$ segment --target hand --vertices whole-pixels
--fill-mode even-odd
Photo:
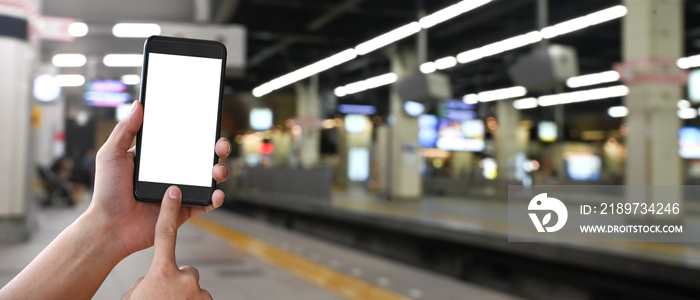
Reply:
[[[97,153],[96,163],[95,187],[92,201],[87,213],[93,215],[116,239],[120,240],[123,247],[122,258],[153,245],[155,229],[159,211],[160,204],[136,201],[133,194],[134,148],[129,148],[142,123],[143,117],[143,109],[139,101],[135,101],[129,115],[117,125],[106,142]],[[212,196],[212,205],[205,207],[193,207],[187,206],[179,208],[179,213],[176,219],[176,228],[192,217],[211,210],[222,205],[224,200],[224,193],[220,190],[216,190]],[[225,181],[229,174],[229,168],[224,164],[219,163],[213,167],[212,175],[217,183]],[[215,146],[215,151],[219,158],[226,158],[232,149],[230,142],[223,138],[218,140]]]
[[[175,251],[177,231],[179,224],[181,205],[181,193],[178,187],[172,185],[164,195],[155,229],[155,242],[152,262],[146,276],[138,279],[121,299],[212,299],[211,295],[199,286],[199,273],[194,267],[188,266],[178,268],[175,258]]]

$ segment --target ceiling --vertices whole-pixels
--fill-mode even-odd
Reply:
[[[54,53],[77,52],[100,58],[108,52],[139,53],[144,39],[118,39],[111,36],[111,26],[118,21],[157,21],[195,22],[196,15],[207,14],[200,4],[210,3],[209,21],[244,25],[247,29],[247,66],[243,76],[228,78],[227,83],[234,91],[248,91],[265,82],[346,49],[400,26],[419,19],[419,11],[430,13],[455,3],[458,0],[384,0],[380,1],[356,0],[120,0],[52,0],[43,2],[44,15],[72,17],[90,24],[91,31],[87,36],[70,43],[60,42],[43,42],[42,53],[47,62]],[[497,0],[428,30],[428,61],[447,56],[536,29],[537,0]],[[615,20],[552,39],[550,42],[574,46],[577,50],[582,74],[610,70],[613,64],[621,60],[621,21]],[[529,51],[531,47],[525,47],[444,71],[451,77],[454,96],[513,85],[505,72],[507,67],[518,55]],[[392,45],[326,71],[320,75],[321,88],[328,89],[389,71],[388,51],[398,46],[414,47],[417,39],[413,36]],[[548,0],[549,25],[619,4],[621,0],[590,0],[584,1]],[[700,53],[700,0],[687,0],[685,21],[686,33],[686,55]],[[116,77],[124,73],[133,73],[139,70],[133,70],[101,67],[96,71],[100,77]],[[386,99],[388,88],[379,88],[360,96]],[[600,110],[597,105],[585,105],[581,109]]]

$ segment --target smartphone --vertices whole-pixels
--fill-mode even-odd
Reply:
[[[215,144],[220,135],[220,129],[226,58],[227,50],[221,42],[157,36],[152,36],[146,40],[144,47],[140,99],[144,112],[143,123],[136,137],[134,180],[133,194],[138,201],[160,202],[167,188],[172,185],[177,185],[182,190],[182,201],[183,205],[202,206],[210,205],[216,183],[212,176],[212,168],[218,161],[215,151]]]

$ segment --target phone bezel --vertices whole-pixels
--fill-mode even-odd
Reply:
[[[144,42],[143,61],[141,76],[140,102],[142,103],[145,115],[147,107],[147,100],[145,96],[147,88],[149,53],[156,53],[222,59],[219,93],[215,140],[211,142],[216,143],[220,135],[223,100],[223,92],[227,54],[225,46],[221,42],[159,36],[151,36]],[[133,189],[134,196],[137,200],[149,202],[160,202],[168,187],[175,184],[139,181],[138,177],[140,164],[140,153],[143,124],[137,133],[134,166]],[[216,183],[213,177],[211,187],[207,187],[177,184],[182,192],[182,201],[183,205],[204,206],[212,204],[212,195],[216,188]],[[214,152],[212,166],[218,163],[218,156]]]

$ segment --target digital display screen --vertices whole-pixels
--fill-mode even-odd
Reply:
[[[681,158],[688,159],[696,159],[700,158],[700,128],[687,126],[688,127],[682,127],[679,131],[679,154]]]
[[[565,154],[565,162],[566,174],[569,179],[576,181],[595,181],[601,179],[602,161],[600,157],[592,154]]]
[[[483,122],[480,120],[472,120],[458,121],[446,119],[442,119],[439,123],[438,132],[437,148],[444,150],[455,151],[465,151],[478,152],[483,151],[485,147]]]
[[[145,94],[143,129],[140,148],[139,181],[208,187],[212,186],[212,170],[215,148],[222,62],[220,59],[153,53],[149,53]]]
[[[688,80],[687,84],[688,92],[688,99],[694,103],[700,102],[700,69],[696,69],[688,71]]]
[[[126,92],[127,86],[122,82],[118,80],[97,80],[87,84],[87,90],[84,95],[85,100],[88,105],[98,107],[117,107],[127,102],[132,99],[131,95]]]
[[[419,128],[418,135],[418,140],[421,147],[426,148],[435,148],[438,137],[438,120],[437,116],[433,115],[421,115],[418,119],[418,124]]]
[[[476,119],[477,115],[475,109],[475,105],[465,103],[461,100],[450,99],[446,101],[440,105],[440,109],[442,117],[449,120],[456,121],[463,121],[467,120]]]

